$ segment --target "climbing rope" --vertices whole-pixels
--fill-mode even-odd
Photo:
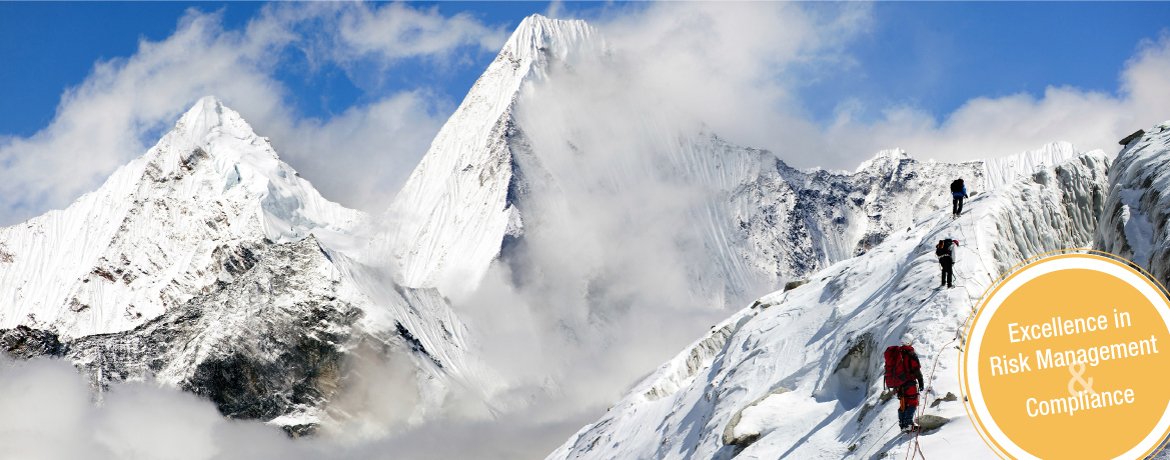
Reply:
[[[979,244],[979,238],[972,238],[966,233],[965,229],[962,225],[958,225],[958,232],[961,234],[965,241],[971,241],[975,253],[978,254]],[[976,259],[987,275],[989,279],[993,278],[992,272],[981,257],[976,256]],[[972,280],[966,276],[957,275],[960,279],[967,280]],[[968,296],[970,296],[970,291],[968,290]],[[960,243],[961,247],[964,243]],[[966,289],[965,284],[964,287]]]
[[[867,458],[870,453],[879,445],[875,443],[861,455],[861,458]],[[884,440],[886,436],[896,425],[890,425],[884,432],[879,435],[879,440]]]
[[[933,382],[942,353],[947,350],[957,341],[961,339],[962,327],[958,327],[952,339],[937,350],[933,357],[930,370],[926,382]],[[907,445],[907,449],[904,459],[920,459],[925,460],[925,455],[920,442],[921,428],[915,431],[913,439]],[[964,240],[970,242],[977,260],[986,271],[987,266],[978,254],[979,243],[977,239],[970,239],[962,225],[955,225]],[[930,408],[931,392],[923,392],[922,414],[917,416],[915,422],[920,425],[921,416],[926,414]],[[973,298],[969,287],[966,282],[961,284],[966,292],[969,301]],[[957,275],[962,281],[974,282],[973,277]]]
[[[959,326],[955,331],[954,337],[935,352],[929,373],[926,382],[933,382],[942,354],[958,341],[962,339],[963,326]],[[912,439],[906,445],[907,447],[902,459],[906,460],[916,459],[927,460],[920,442],[921,428],[916,430]],[[990,279],[992,275],[984,260],[978,256],[979,243],[978,239],[971,239],[963,226],[956,223],[957,231],[965,241],[969,242],[977,261],[987,274]],[[955,275],[959,279],[967,281],[961,284],[967,295],[967,301],[976,300],[978,296],[973,296],[968,285],[975,281],[973,276]],[[915,417],[915,422],[919,423],[922,415],[926,415],[930,408],[931,392],[923,392],[923,401],[921,414]],[[866,458],[879,444],[874,444],[862,454],[862,458]],[[881,434],[882,440],[894,428],[893,424]],[[936,224],[941,222],[945,217],[941,216],[935,220]],[[965,246],[960,242],[960,246]],[[932,296],[926,300],[931,300]]]

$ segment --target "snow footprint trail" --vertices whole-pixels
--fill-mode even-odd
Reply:
[[[956,250],[956,267],[955,278],[961,281],[955,285],[964,289],[956,296],[951,289],[942,289],[943,296],[930,296],[920,310],[932,306],[955,311],[961,311],[963,305],[969,304],[972,313],[982,293],[988,284],[982,275],[986,275],[986,279],[991,279],[991,274],[983,260],[983,252],[980,247],[981,233],[969,234],[967,227],[977,222],[978,218],[973,217],[969,206],[967,214],[948,220],[943,217],[935,220],[938,229],[926,237],[927,242],[937,239],[959,239],[960,243]],[[929,370],[924,376],[927,387],[923,394],[919,411],[915,418],[917,424],[924,415],[937,415],[941,410],[939,406],[931,407],[932,399],[938,401],[941,397],[934,387],[939,364],[943,359],[943,354],[952,349],[960,350],[954,345],[962,340],[962,333],[969,314],[953,330],[952,339],[932,352],[925,355],[930,357],[928,366]],[[879,452],[887,453],[905,449],[902,459],[926,459],[920,440],[923,433],[919,430],[908,441],[899,436],[887,442]],[[972,260],[978,263],[985,271],[972,273],[969,269],[973,266]],[[946,329],[945,324],[939,322],[936,329]],[[959,251],[965,252],[965,255],[958,255]],[[967,262],[960,265],[959,261]],[[861,457],[866,458],[867,453]]]

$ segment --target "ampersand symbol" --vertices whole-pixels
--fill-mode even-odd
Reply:
[[[1097,393],[1092,389],[1093,379],[1091,376],[1087,380],[1084,378],[1085,366],[1083,362],[1078,362],[1069,366],[1070,374],[1073,376],[1068,383],[1068,390],[1071,396],[1076,396],[1083,392],[1093,394]],[[1078,391],[1074,387],[1079,384],[1082,390]]]

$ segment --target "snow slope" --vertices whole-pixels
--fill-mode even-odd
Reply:
[[[980,294],[1002,271],[1026,257],[1046,250],[1087,245],[1092,239],[1098,213],[1104,206],[1109,158],[1096,151],[1042,168],[971,200],[963,217],[952,221],[948,210],[927,214],[859,257],[839,262],[809,276],[809,284],[765,296],[713,328],[710,332],[635,386],[597,422],[585,427],[548,457],[552,459],[605,458],[873,458],[906,454],[909,444],[896,436],[895,405],[881,399],[880,350],[909,337],[923,358],[929,386],[926,413],[947,418],[950,423],[921,436],[921,449],[927,456],[947,458],[993,458],[966,420],[957,382],[957,345],[963,344],[959,333]],[[943,237],[961,240],[955,270],[959,282],[954,289],[938,289],[939,271],[933,252],[934,243]],[[960,399],[929,407],[950,392]]]
[[[517,92],[522,83],[543,73],[548,60],[563,56],[575,48],[588,45],[594,30],[582,21],[562,21],[532,15],[522,21],[499,54],[473,86],[464,100],[437,135],[427,153],[410,176],[390,207],[389,213],[399,224],[389,237],[391,251],[400,262],[403,285],[424,287],[460,285],[469,279],[477,283],[499,251],[503,235],[517,228],[519,216],[507,200],[512,173],[511,148],[507,139],[513,124],[511,116]]]
[[[1110,172],[1111,188],[1102,221],[1097,233],[1095,248],[1125,257],[1148,270],[1157,279],[1165,286],[1170,284],[1170,120],[1152,128],[1142,137],[1126,146],[1118,155]]]

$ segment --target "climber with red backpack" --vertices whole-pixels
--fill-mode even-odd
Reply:
[[[910,432],[918,429],[918,425],[914,423],[914,417],[918,404],[919,393],[925,389],[923,376],[919,359],[912,345],[908,342],[901,345],[894,345],[887,348],[884,353],[885,365],[885,386],[896,391],[899,401],[898,417],[899,425],[903,432]]]

